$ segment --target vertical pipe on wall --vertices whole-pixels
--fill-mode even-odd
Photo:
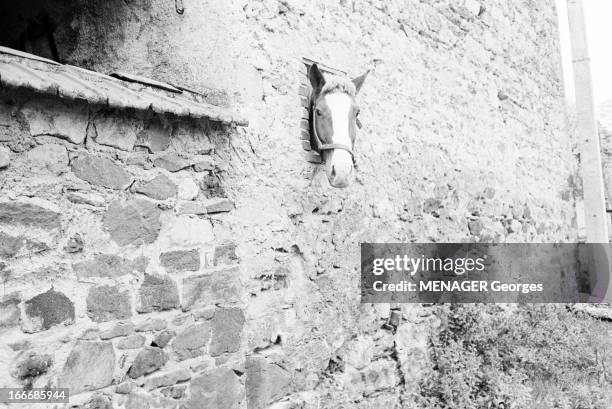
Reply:
[[[580,148],[580,164],[583,182],[585,218],[587,242],[594,243],[608,243],[608,233],[600,145],[595,115],[593,91],[591,77],[590,60],[587,42],[584,13],[582,0],[567,0],[575,90],[577,121],[577,135]]]
[[[609,243],[608,227],[606,210],[600,144],[594,106],[593,88],[583,6],[582,0],[567,0],[569,26],[575,89],[577,124],[576,132],[580,149],[580,164],[583,182],[584,205],[586,234],[588,243]],[[611,255],[609,245],[591,247],[588,257],[590,284],[590,298],[582,301],[600,302],[605,301],[610,303],[612,295],[612,283],[610,279],[610,265]]]

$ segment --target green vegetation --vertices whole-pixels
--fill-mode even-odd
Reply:
[[[612,323],[597,320],[588,316],[568,311],[565,305],[545,305],[505,306],[468,304],[441,306],[442,324],[437,337],[432,340],[431,351],[432,369],[421,383],[419,400],[423,407],[457,409],[510,408],[609,409],[612,404]]]

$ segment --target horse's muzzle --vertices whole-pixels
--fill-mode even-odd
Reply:
[[[326,162],[326,172],[328,180],[331,186],[337,188],[344,188],[348,186],[352,180],[354,168],[353,163],[352,155],[344,150],[336,149],[330,152],[330,156]]]

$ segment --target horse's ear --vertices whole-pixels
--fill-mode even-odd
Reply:
[[[353,84],[355,85],[356,91],[358,94],[364,82],[370,71],[370,69],[363,74],[353,79],[352,80]]]
[[[325,83],[325,79],[322,73],[319,69],[316,63],[309,67],[308,77],[311,85],[313,89],[313,90],[317,91],[321,89]]]

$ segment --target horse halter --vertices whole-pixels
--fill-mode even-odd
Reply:
[[[353,148],[349,146],[344,144],[328,143],[324,143],[319,136],[317,131],[316,116],[316,108],[314,98],[315,97],[311,94],[310,100],[311,98],[310,110],[311,118],[312,134],[314,137],[315,146],[313,147],[320,155],[323,151],[339,149],[347,151],[351,155],[352,161],[354,166],[356,166],[356,161],[354,153]]]

